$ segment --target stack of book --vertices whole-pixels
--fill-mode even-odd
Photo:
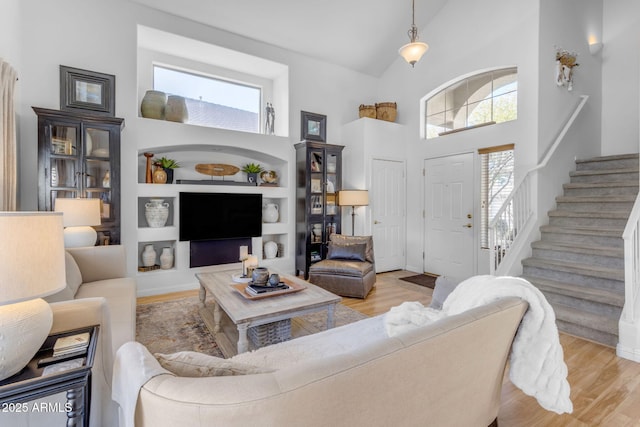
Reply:
[[[53,357],[60,357],[72,354],[81,354],[85,352],[88,347],[90,336],[88,332],[62,337],[57,339],[54,345],[53,352]]]
[[[289,289],[290,287],[282,282],[275,286],[267,285],[261,285],[250,283],[246,288],[246,292],[254,296],[260,295],[271,292],[285,290]]]

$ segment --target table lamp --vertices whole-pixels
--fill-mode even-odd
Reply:
[[[63,212],[64,236],[65,247],[74,247],[95,246],[97,238],[97,232],[91,227],[101,225],[100,210],[100,199],[78,198],[57,198],[55,201],[55,212]]]
[[[35,355],[49,334],[53,319],[51,308],[41,297],[60,291],[66,286],[64,245],[63,240],[62,214],[51,212],[0,212],[0,234],[2,241],[0,248],[0,380],[10,377],[20,371]]]
[[[354,235],[355,227],[355,207],[360,206],[368,206],[369,203],[368,192],[367,190],[339,190],[338,193],[338,206],[352,206],[352,236]]]

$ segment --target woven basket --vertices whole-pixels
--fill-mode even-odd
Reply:
[[[361,104],[359,107],[359,117],[361,118],[366,117],[375,119],[377,114],[375,105],[367,105]]]
[[[395,122],[397,113],[397,104],[394,102],[386,102],[384,103],[376,103],[376,118],[382,120],[393,122]]]
[[[289,340],[291,337],[291,319],[285,319],[283,320],[248,328],[248,337],[254,346],[258,348],[277,343]]]

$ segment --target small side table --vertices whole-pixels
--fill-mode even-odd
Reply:
[[[89,426],[91,387],[91,371],[96,350],[99,327],[97,325],[50,335],[46,340],[38,352],[25,368],[13,376],[0,381],[0,404],[2,409],[10,411],[14,408],[16,412],[29,412],[30,408],[26,402],[66,391],[67,404],[63,408],[67,415],[67,427],[77,426],[84,427]],[[58,338],[88,332],[90,336],[88,348],[81,354],[75,355],[74,358],[85,358],[82,366],[69,369],[64,371],[43,375],[46,366],[37,366],[40,360],[52,356],[54,343]]]

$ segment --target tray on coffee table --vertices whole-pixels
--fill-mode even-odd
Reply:
[[[282,283],[283,281],[290,288],[281,290],[269,292],[257,295],[252,295],[247,292],[246,289],[249,283],[236,283],[231,286],[242,295],[246,299],[250,300],[254,300],[266,298],[281,295],[298,292],[306,288],[304,285],[286,279],[282,279]]]

